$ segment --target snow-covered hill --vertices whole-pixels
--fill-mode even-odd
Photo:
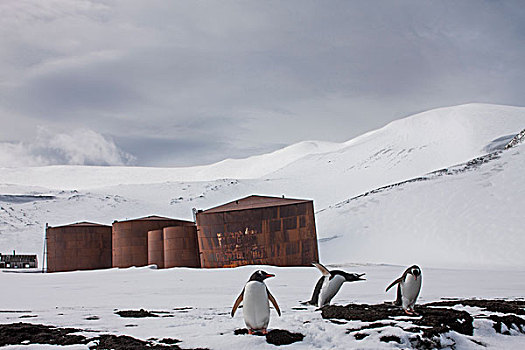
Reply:
[[[517,214],[524,206],[525,182],[519,180],[525,166],[520,146],[503,152],[498,159],[466,172],[411,184],[346,203],[344,201],[376,188],[421,176],[436,170],[453,166],[500,148],[525,127],[525,108],[478,104],[469,104],[424,112],[398,121],[344,143],[303,142],[272,153],[239,160],[226,160],[212,165],[188,168],[150,168],[62,166],[0,169],[0,251],[41,252],[45,222],[56,225],[86,220],[110,224],[114,220],[154,214],[191,219],[191,207],[206,208],[251,194],[280,195],[313,199],[318,213],[318,232],[322,259],[331,262],[393,262],[408,264],[416,260],[421,264],[448,266],[458,263],[477,265],[498,264],[508,266],[524,266],[525,262],[516,252],[525,248],[525,242],[518,236],[524,222]],[[494,244],[495,234],[504,235],[504,239]]]
[[[341,202],[318,213],[318,225],[334,238],[323,243],[322,258],[330,262],[357,261],[404,263],[424,261],[427,265],[447,267],[474,267],[482,265],[493,269],[514,266],[525,267],[525,257],[523,253],[525,246],[525,217],[523,213],[525,206],[525,148],[521,146],[480,159],[478,163],[464,164],[411,181]]]

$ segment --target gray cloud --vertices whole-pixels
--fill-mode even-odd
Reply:
[[[133,164],[135,158],[131,155],[119,149],[112,140],[89,129],[82,129],[70,130],[66,133],[61,133],[43,128],[39,128],[37,136],[32,142],[4,142],[0,143],[0,166],[6,167],[27,166],[58,165],[62,164],[75,165],[128,165]]]
[[[86,128],[112,137],[121,148],[136,155],[138,164],[157,165],[185,165],[209,162],[271,150],[278,146],[308,139],[343,141],[412,113],[436,107],[471,102],[482,102],[521,105],[525,78],[525,8],[520,1],[365,1],[292,1],[282,2],[234,1],[208,2],[180,1],[93,1],[61,0],[38,2],[20,0],[0,4],[0,119],[6,127],[0,129],[0,141],[25,142],[34,138],[37,125],[54,130]]]

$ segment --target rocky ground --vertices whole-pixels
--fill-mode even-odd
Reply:
[[[454,334],[462,335],[473,344],[484,347],[483,343],[475,338],[476,320],[490,321],[494,330],[499,334],[511,336],[525,333],[525,300],[454,299],[423,304],[416,307],[417,315],[406,315],[403,310],[390,304],[349,304],[345,306],[331,305],[321,309],[322,317],[336,324],[348,326],[346,333],[358,341],[370,337],[377,337],[381,342],[390,343],[395,347],[402,346],[418,349],[436,349],[448,347],[455,344]],[[123,335],[100,334],[89,337],[80,334],[88,331],[74,328],[60,328],[47,325],[24,323],[0,324],[0,346],[22,344],[47,344],[62,345],[85,344],[91,349],[126,349],[130,350],[147,349],[182,349],[178,346],[179,340],[170,338],[142,340]],[[274,329],[264,335],[267,343],[275,345],[285,345],[303,341],[305,335],[281,329]],[[135,310],[115,311],[122,317],[142,318],[147,317],[157,317],[163,311],[149,311],[143,309]],[[236,329],[232,334],[238,336],[248,336],[248,329]]]
[[[401,308],[388,304],[378,304],[374,305],[362,304],[349,304],[345,306],[332,305],[322,308],[322,317],[338,324],[346,324],[346,321],[359,321],[359,326],[347,329],[347,334],[352,335],[357,341],[369,337],[378,337],[381,342],[393,342],[406,345],[418,349],[431,349],[448,347],[456,341],[450,337],[451,331],[467,336],[470,342],[483,346],[482,342],[475,339],[474,335],[475,321],[481,319],[490,320],[495,332],[506,335],[514,335],[518,332],[525,334],[525,319],[520,316],[525,315],[525,300],[484,300],[470,299],[468,300],[447,300],[419,305],[416,308],[418,315],[407,315]],[[383,331],[393,328],[401,330],[404,337]]]

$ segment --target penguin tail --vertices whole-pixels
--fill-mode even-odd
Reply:
[[[316,267],[322,274],[322,275],[326,277],[330,276],[330,271],[323,265],[317,262],[313,262],[312,265]]]

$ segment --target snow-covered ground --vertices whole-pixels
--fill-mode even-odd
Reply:
[[[108,224],[118,220],[155,214],[191,220],[193,207],[204,209],[252,194],[271,195],[314,199],[321,260],[326,263],[343,264],[347,270],[367,273],[367,282],[345,285],[334,301],[339,304],[358,302],[376,303],[385,300],[384,287],[408,265],[418,263],[425,270],[421,302],[447,297],[522,298],[524,289],[525,209],[525,152],[522,144],[501,152],[479,164],[465,163],[475,158],[499,150],[525,127],[525,108],[478,104],[471,104],[428,111],[403,119],[344,143],[303,142],[269,154],[192,168],[148,168],[63,166],[0,169],[0,252],[37,253],[41,257],[45,223],[55,226],[80,221],[90,221]],[[0,323],[25,321],[127,334],[140,338],[173,337],[182,339],[186,347],[235,348],[268,348],[263,338],[231,335],[233,329],[244,326],[240,314],[233,319],[228,316],[231,305],[254,267],[234,269],[208,270],[175,269],[157,270],[146,268],[50,274],[26,274],[0,273],[0,310],[27,310],[22,313],[0,313]],[[345,334],[346,328],[324,320],[313,309],[293,310],[300,300],[307,300],[319,273],[313,268],[286,268],[264,267],[278,276],[267,283],[283,308],[283,317],[272,316],[270,327],[303,332],[307,338],[289,348],[383,348],[392,346],[370,337],[360,342]],[[479,324],[478,337],[493,348],[515,348],[525,338],[496,335],[490,326]],[[169,310],[174,317],[130,320],[114,315],[114,309],[135,309]],[[403,184],[376,190],[381,187],[397,183]],[[187,305],[193,309],[173,310]],[[99,320],[86,320],[90,316],[98,316]],[[24,314],[39,316],[20,319]]]
[[[29,274],[7,273],[0,274],[2,289],[0,303],[0,323],[26,322],[55,325],[97,331],[85,333],[91,337],[99,333],[124,334],[143,339],[168,337],[183,340],[182,347],[207,347],[211,349],[265,349],[273,347],[265,342],[263,337],[233,335],[234,329],[245,328],[241,308],[233,319],[229,315],[232,305],[252,272],[260,268],[277,276],[266,281],[269,289],[277,300],[282,311],[282,318],[272,309],[269,327],[304,333],[304,341],[285,346],[289,349],[390,349],[393,344],[380,342],[376,335],[357,341],[345,331],[360,324],[355,321],[340,325],[323,319],[315,307],[304,308],[299,301],[309,300],[315,283],[320,276],[318,270],[313,267],[280,268],[269,266],[246,266],[233,269],[196,269],[180,268],[154,270],[147,267],[47,274]],[[510,298],[522,297],[525,289],[525,271],[494,271],[423,268],[423,285],[419,302],[424,303],[446,297]],[[350,272],[366,273],[366,282],[345,283],[331,303],[343,305],[349,303],[381,303],[395,298],[395,291],[384,292],[386,286],[403,272],[404,267],[391,265],[349,265],[338,267]],[[506,336],[497,334],[488,323],[478,325],[473,337],[495,349],[525,347],[525,336]],[[157,318],[122,318],[115,314],[115,310],[136,310],[141,309],[170,312]],[[451,334],[464,349],[482,349],[465,336]],[[386,327],[381,335],[397,334],[395,327]],[[5,313],[6,310],[19,310],[14,313]]]

